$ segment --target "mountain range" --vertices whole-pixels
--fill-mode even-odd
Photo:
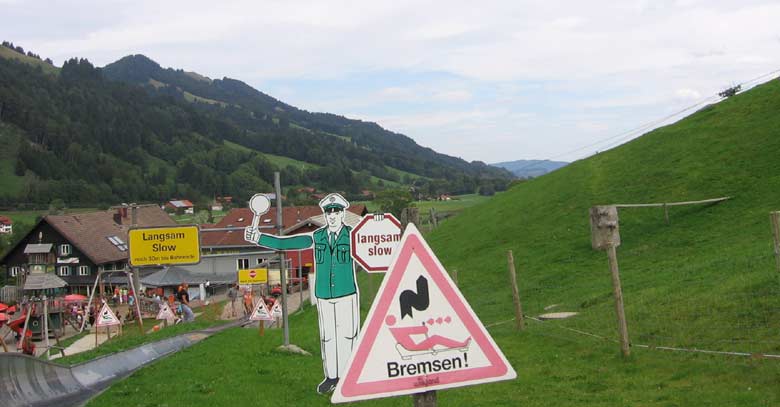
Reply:
[[[563,167],[570,163],[567,162],[544,160],[518,160],[491,164],[493,166],[506,169],[511,172],[516,176],[522,178],[531,178],[540,176]]]
[[[13,44],[0,45],[0,137],[7,148],[0,155],[0,171],[8,187],[0,189],[0,204],[13,205],[20,202],[44,204],[57,197],[65,200],[70,205],[108,203],[125,200],[150,201],[180,197],[203,201],[221,195],[242,197],[255,191],[269,189],[274,171],[283,171],[283,183],[294,192],[303,187],[344,191],[348,195],[412,185],[431,195],[505,189],[513,174],[478,161],[470,162],[423,147],[407,136],[389,131],[373,123],[327,113],[314,113],[296,108],[259,91],[241,81],[232,78],[214,79],[179,69],[165,68],[143,55],[130,55],[99,69],[85,59],[68,59],[60,69]]]

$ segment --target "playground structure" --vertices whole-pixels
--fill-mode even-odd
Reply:
[[[66,315],[64,299],[58,298],[47,298],[45,295],[41,297],[25,297],[15,308],[19,311],[12,314],[7,314],[5,324],[17,339],[17,349],[28,355],[35,355],[35,345],[32,340],[43,340],[46,344],[47,351],[54,346],[49,345],[49,339],[53,336],[59,347],[59,338],[65,335],[65,326],[71,322]],[[10,332],[6,330],[4,335],[0,336],[4,351],[9,352],[6,342],[6,337]],[[72,328],[78,329],[77,325]],[[4,322],[0,322],[1,327]]]

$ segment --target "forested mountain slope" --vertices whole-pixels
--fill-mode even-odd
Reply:
[[[375,124],[301,111],[260,93],[240,81],[228,79],[213,81],[192,73],[163,69],[144,57],[130,57],[100,70],[84,59],[66,60],[61,70],[32,56],[15,55],[16,51],[3,46],[0,55],[0,136],[7,148],[0,165],[9,187],[0,192],[0,204],[8,206],[21,203],[46,204],[59,197],[71,206],[105,204],[127,201],[162,201],[176,196],[203,201],[225,194],[243,199],[254,191],[269,190],[274,170],[282,170],[285,186],[310,186],[358,195],[363,189],[382,190],[381,180],[412,183],[431,192],[473,192],[485,183],[502,190],[511,175],[481,163],[470,163],[418,146],[410,138],[385,131]],[[282,168],[272,163],[261,151],[317,165],[307,167],[288,165]]]

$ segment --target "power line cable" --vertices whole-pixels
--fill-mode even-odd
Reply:
[[[647,129],[652,129],[657,125],[710,101],[720,100],[724,99],[720,95],[716,94],[704,98],[697,102],[676,112],[633,128],[580,147],[572,150],[549,157],[540,161],[549,161],[587,149],[591,148],[609,141],[613,142],[605,146],[609,149],[613,148],[621,144],[625,141],[634,138],[631,136],[638,136],[634,133],[643,132]],[[764,78],[775,75],[780,74],[780,68],[739,83],[734,86],[743,88],[739,93],[745,90],[751,84],[758,83]],[[535,161],[519,168],[514,171],[522,170],[536,165]]]

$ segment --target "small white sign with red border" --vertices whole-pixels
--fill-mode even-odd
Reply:
[[[157,315],[156,318],[158,320],[165,320],[170,321],[175,319],[176,317],[170,307],[167,303],[165,303],[160,306],[160,310]]]
[[[400,221],[388,212],[384,214],[368,214],[351,230],[351,250],[352,258],[368,272],[383,272],[387,271],[402,235],[402,227]]]
[[[98,327],[112,326],[117,325],[121,325],[121,322],[107,304],[104,303],[98,315],[97,320],[95,326]]]
[[[331,401],[337,403],[410,394],[516,378],[516,373],[414,225],[409,223],[399,246],[398,250],[368,314],[367,321],[350,356],[346,373],[337,384]]]
[[[274,318],[269,311],[265,302],[262,298],[259,298],[255,307],[249,319],[255,321],[270,321],[274,320]]]
[[[281,306],[281,302],[277,299],[274,303],[271,309],[271,314],[273,318],[282,318],[283,314]]]

